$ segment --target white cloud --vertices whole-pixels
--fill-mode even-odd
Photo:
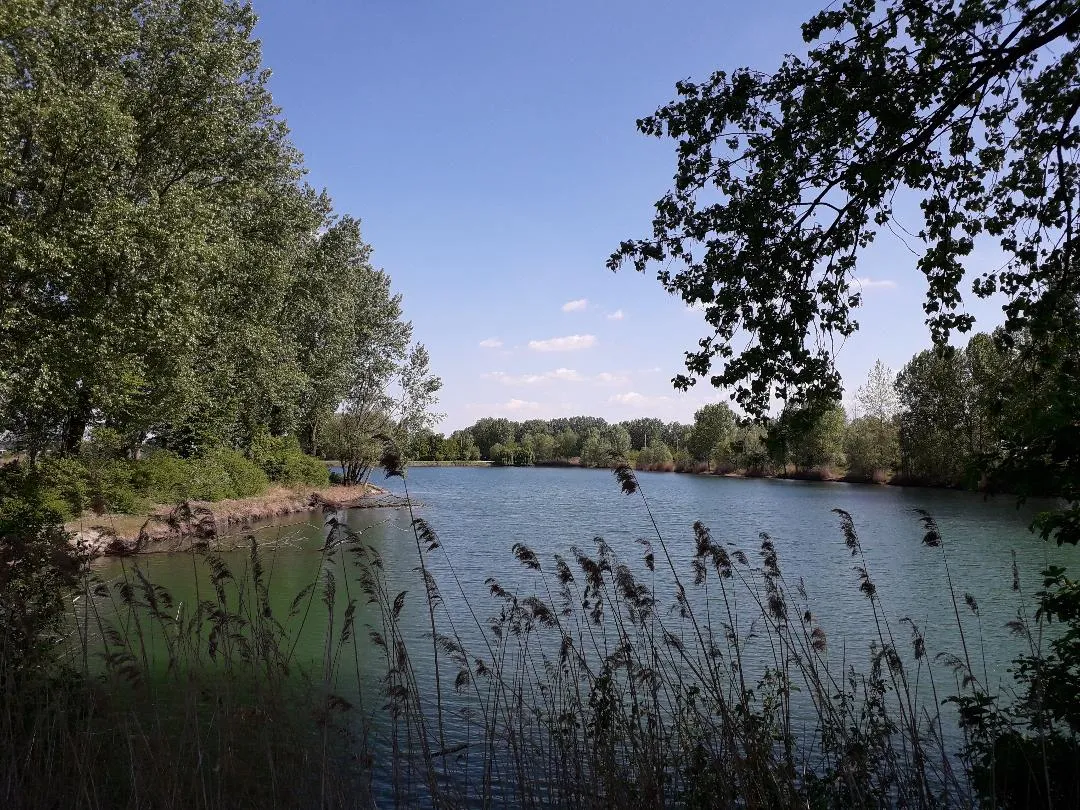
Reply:
[[[584,311],[588,305],[588,300],[584,298],[580,299],[572,300],[563,304],[561,308],[563,312]]]
[[[546,378],[542,375],[531,374],[513,375],[500,371],[483,374],[483,376],[492,379],[494,379],[507,385],[526,385],[541,382]]]
[[[559,368],[554,370],[536,374],[528,374],[514,375],[503,372],[490,372],[482,375],[487,378],[494,379],[507,385],[529,385],[556,380],[576,382],[586,379],[575,370],[566,368]]]
[[[480,341],[479,346],[483,348],[500,348],[503,346],[503,342],[497,338],[491,338]]]
[[[883,289],[892,289],[897,287],[896,281],[885,279],[878,280],[867,278],[859,278],[855,281],[864,289],[882,288]]]
[[[622,310],[619,309],[614,312],[610,313],[605,317],[610,320],[622,320],[625,316]]]
[[[513,412],[530,411],[540,408],[540,403],[532,401],[522,400],[523,399],[512,398],[501,406],[504,410]]]
[[[592,348],[596,343],[596,337],[590,334],[582,335],[574,335],[552,338],[544,340],[533,340],[528,343],[529,348],[535,351],[547,352],[558,351],[571,351]]]
[[[558,368],[551,372],[548,372],[548,376],[557,379],[569,381],[581,381],[583,378],[578,372],[572,369],[564,368]]]
[[[614,395],[608,399],[610,403],[635,407],[653,406],[670,401],[670,397],[664,396],[658,396],[652,397],[641,394],[637,392],[632,391]]]
[[[517,398],[513,398],[505,402],[497,403],[470,403],[465,406],[467,410],[487,416],[498,415],[511,415],[523,413],[534,413],[542,409],[541,403]]]
[[[607,384],[625,383],[629,381],[629,378],[624,374],[608,372],[601,372],[595,376],[596,382]]]

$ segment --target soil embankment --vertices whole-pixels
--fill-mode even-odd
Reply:
[[[298,490],[276,487],[261,495],[242,499],[215,501],[185,501],[174,506],[156,506],[144,515],[85,514],[66,524],[65,528],[72,533],[73,539],[91,557],[128,555],[142,553],[187,551],[194,547],[207,547],[224,537],[244,531],[257,522],[317,511],[333,511],[356,508],[398,507],[404,505],[404,500],[377,486],[367,484],[359,486],[332,486],[315,490]]]

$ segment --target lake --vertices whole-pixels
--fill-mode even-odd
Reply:
[[[978,604],[978,615],[959,602],[978,674],[993,688],[1011,679],[1006,669],[1024,644],[1003,627],[1021,605],[1012,585],[1013,551],[1028,612],[1032,594],[1042,585],[1039,572],[1050,563],[1076,569],[1080,561],[1077,548],[1058,548],[1030,534],[1027,527],[1037,511],[1055,506],[1049,500],[1018,507],[1013,499],[956,491],[654,473],[638,474],[653,519],[640,496],[625,496],[609,471],[559,468],[431,468],[411,469],[407,481],[377,482],[416,501],[415,512],[438,532],[442,548],[427,557],[447,607],[444,618],[467,643],[483,648],[476,622],[461,598],[463,590],[481,622],[501,606],[489,594],[488,577],[522,597],[541,588],[537,573],[521,565],[510,551],[517,542],[532,548],[547,571],[555,553],[573,562],[571,546],[593,555],[599,536],[637,573],[644,574],[642,537],[657,547],[656,590],[666,604],[675,596],[656,535],[664,537],[676,568],[690,590],[695,520],[707,524],[716,540],[742,548],[753,563],[759,562],[760,532],[772,537],[789,591],[801,578],[815,619],[826,631],[830,656],[865,669],[876,630],[833,508],[851,512],[881,605],[900,646],[908,647],[909,632],[899,621],[907,616],[923,628],[930,657],[939,652],[959,653],[960,643],[940,548],[925,547],[916,508],[928,510],[939,524],[957,594],[970,593]],[[381,554],[392,587],[409,593],[401,618],[419,681],[430,684],[433,657],[417,564],[417,550],[407,509],[344,512],[337,516]],[[259,527],[255,534],[265,545],[273,602],[284,612],[296,593],[319,576],[321,566],[342,570],[322,552],[326,536],[322,516],[311,515],[298,521]],[[147,556],[135,561],[179,599],[194,600],[192,558],[182,554]],[[317,599],[297,649],[314,668],[324,652],[326,610]],[[381,672],[381,650],[364,643],[359,666],[372,672],[371,689],[378,689],[374,673]],[[97,565],[102,577],[115,578],[134,561],[104,560]],[[246,552],[236,551],[222,555],[238,571],[246,565]],[[448,706],[465,709],[469,701],[446,687]],[[696,591],[690,601],[705,614],[717,609]],[[359,620],[379,626],[372,608],[360,605]],[[452,682],[457,668],[444,662],[443,680]],[[456,740],[466,732],[449,728],[447,736]],[[343,578],[338,577],[338,595],[343,598]]]

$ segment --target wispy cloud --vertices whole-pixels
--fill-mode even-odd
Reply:
[[[564,368],[558,368],[553,371],[548,373],[551,378],[569,381],[580,381],[584,378],[578,372],[572,369]]]
[[[544,340],[533,340],[528,343],[529,348],[535,351],[545,352],[566,351],[572,351],[592,348],[596,343],[596,337],[590,334],[582,335],[574,335],[552,338]]]
[[[503,344],[502,340],[495,338],[489,338],[479,342],[479,346],[482,348],[491,348],[489,349],[501,348]]]
[[[523,399],[512,398],[501,406],[504,410],[513,412],[530,411],[536,410],[540,408],[540,403],[532,401],[522,400]]]
[[[565,368],[559,368],[554,370],[536,374],[528,374],[514,375],[499,371],[488,373],[482,376],[493,379],[507,385],[530,385],[547,382],[554,380],[578,382],[586,379],[576,370]]]
[[[595,380],[596,382],[606,384],[619,384],[628,382],[629,378],[625,374],[609,372],[601,372],[596,375]]]
[[[633,391],[614,395],[609,398],[609,402],[620,405],[638,407],[654,406],[662,403],[669,402],[671,398],[666,396],[647,396],[637,392]]]
[[[563,304],[561,308],[563,312],[581,311],[586,309],[588,305],[588,300],[584,298],[580,299],[572,300]]]
[[[624,319],[625,315],[621,309],[619,309],[609,314],[605,317],[609,320],[616,320],[616,321]]]
[[[863,289],[872,289],[876,288],[885,289],[892,289],[897,287],[896,281],[885,279],[857,278],[856,280]]]
[[[486,415],[499,415],[504,414],[511,415],[523,413],[533,413],[541,410],[543,406],[539,402],[515,398],[513,398],[505,402],[497,403],[471,403],[465,406],[468,410]]]

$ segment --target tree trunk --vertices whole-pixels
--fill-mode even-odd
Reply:
[[[84,390],[79,392],[77,405],[69,413],[65,424],[62,448],[65,455],[72,455],[77,453],[86,431],[92,414],[92,408],[88,391]]]

